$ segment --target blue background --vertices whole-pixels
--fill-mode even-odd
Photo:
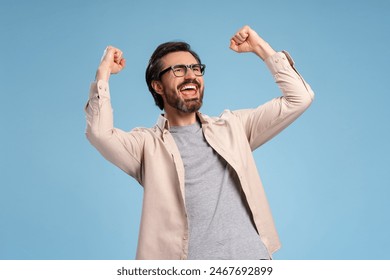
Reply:
[[[0,61],[1,127],[0,150],[0,259],[133,259],[135,255],[142,202],[142,189],[135,181],[103,158],[85,139],[85,119],[83,108],[103,50],[110,44],[122,49],[127,60],[127,69],[110,80],[116,127],[129,130],[137,126],[152,126],[160,113],[146,87],[144,73],[148,59],[157,45],[168,40],[187,40],[206,63],[204,114],[217,115],[226,108],[233,109],[255,107],[280,94],[263,62],[252,54],[237,54],[228,49],[230,37],[245,24],[250,25],[277,50],[288,49],[296,62],[297,67],[316,93],[316,100],[304,115],[274,139],[257,150],[254,154],[271,206],[283,245],[282,249],[274,255],[274,259],[390,259],[389,152],[389,57],[390,1],[259,1],[250,0],[230,1],[11,1],[0,0]]]

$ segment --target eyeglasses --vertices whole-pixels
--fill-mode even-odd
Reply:
[[[171,70],[176,77],[182,77],[186,75],[188,69],[191,69],[195,75],[196,76],[203,76],[204,74],[206,65],[202,64],[194,64],[188,65],[181,64],[177,65],[174,65],[167,68],[163,70],[159,73],[159,77],[160,79],[162,75]]]

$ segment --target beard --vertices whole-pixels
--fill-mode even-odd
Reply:
[[[186,113],[190,113],[197,112],[201,107],[203,103],[204,88],[200,89],[199,87],[199,97],[185,99],[181,97],[181,95],[176,92],[174,92],[166,93],[166,102],[172,107],[182,112]]]

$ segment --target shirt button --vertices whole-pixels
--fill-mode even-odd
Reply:
[[[183,236],[183,240],[187,240],[187,236]]]
[[[279,61],[279,59],[277,59],[276,58],[275,63],[278,63]]]

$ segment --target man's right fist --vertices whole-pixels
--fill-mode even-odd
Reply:
[[[122,56],[123,54],[121,50],[112,46],[108,46],[105,50],[103,55],[98,69],[96,75],[96,80],[103,80],[108,81],[111,74],[116,74],[120,72],[125,66],[126,65],[126,61]]]

